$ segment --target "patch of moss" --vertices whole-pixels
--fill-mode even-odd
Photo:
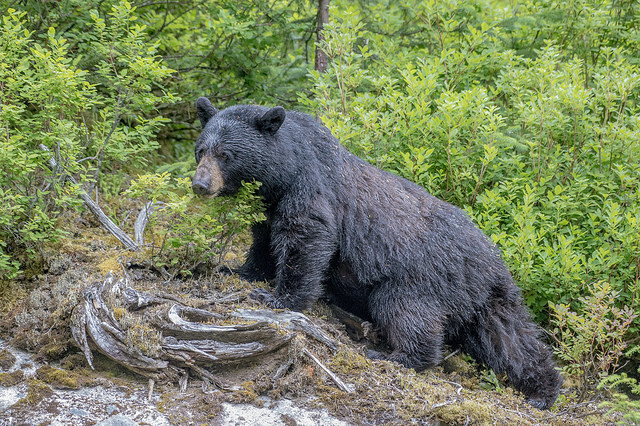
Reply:
[[[49,267],[49,273],[55,275],[60,275],[67,270],[68,270],[71,265],[71,260],[69,256],[63,253],[59,253],[48,259]]]
[[[19,285],[17,281],[0,280],[0,317],[6,320],[13,317],[10,313],[15,310],[23,299],[28,296],[28,293],[24,286]]]
[[[46,365],[36,370],[36,377],[43,382],[49,384],[56,389],[72,389],[76,390],[81,388],[86,383],[86,379],[75,372],[57,369],[47,365]]]
[[[264,403],[258,399],[259,395],[256,389],[256,383],[253,381],[244,382],[240,385],[240,389],[233,391],[229,396],[229,400],[234,403],[246,403],[253,404],[261,407]]]
[[[365,369],[370,369],[373,363],[370,359],[357,352],[343,349],[338,352],[332,360],[332,364],[341,372],[347,374],[357,373]]]
[[[38,352],[38,355],[43,357],[47,360],[56,360],[61,358],[68,351],[69,347],[67,342],[62,343],[55,341],[51,341],[43,346]]]
[[[72,353],[61,360],[60,363],[62,369],[70,371],[73,370],[77,370],[81,374],[86,376],[90,374],[90,370],[87,368],[89,367],[85,357],[82,353]]]
[[[111,272],[116,276],[120,276],[122,268],[121,263],[120,265],[119,258],[120,254],[116,252],[115,254],[102,260],[97,266],[98,270],[105,275]]]
[[[13,386],[21,382],[24,378],[24,373],[20,370],[16,370],[10,373],[0,373],[0,386],[8,387]]]
[[[161,346],[162,338],[162,333],[158,330],[139,320],[137,320],[127,328],[126,333],[128,346],[149,357],[158,357],[162,352]]]
[[[246,281],[236,274],[220,274],[215,277],[212,283],[217,291],[224,293],[228,293],[236,291],[250,291],[256,288],[268,288],[269,284],[266,282],[256,282],[254,283]]]
[[[122,307],[117,307],[113,309],[113,313],[116,320],[121,321],[123,320],[126,314],[126,309]]]
[[[18,401],[13,407],[28,406],[36,406],[42,401],[49,397],[54,393],[52,389],[45,383],[39,380],[35,379],[29,379],[27,385],[27,395],[23,398]]]
[[[117,383],[123,387],[123,389],[127,389],[127,393],[133,392],[133,383],[137,380],[139,380],[139,375],[131,371],[121,364],[118,363],[96,351],[94,353],[93,364],[95,369],[95,373],[105,378],[107,378],[112,382]]]
[[[437,408],[434,411],[438,418],[445,424],[488,424],[492,423],[492,412],[489,406],[484,404],[469,400],[462,401],[444,405]]]
[[[354,388],[353,394],[340,391],[326,375],[318,370],[314,373],[317,378],[315,387],[324,406],[336,415],[360,419],[366,423],[403,424],[439,420],[447,424],[465,423],[467,417],[457,417],[462,410],[468,409],[470,422],[476,424],[491,423],[491,404],[475,401],[475,395],[457,383],[439,378],[443,373],[440,368],[431,369],[425,374],[420,374],[394,363],[383,361],[372,361],[351,348],[343,348],[333,356],[328,353],[318,355],[322,362],[326,362],[327,367]],[[473,401],[472,406],[450,401],[468,401]],[[456,408],[447,408],[456,403]]]

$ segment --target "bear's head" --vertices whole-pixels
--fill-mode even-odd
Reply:
[[[240,187],[242,181],[263,180],[273,166],[273,160],[266,155],[274,144],[276,134],[286,119],[285,109],[279,106],[270,109],[256,106],[240,105],[218,111],[206,97],[200,97],[196,103],[198,117],[202,126],[202,131],[195,145],[195,153],[197,168],[192,181],[192,189],[195,194],[206,197],[234,194]]]

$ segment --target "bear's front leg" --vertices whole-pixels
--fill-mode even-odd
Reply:
[[[276,269],[275,262],[271,253],[271,239],[270,235],[271,231],[270,227],[268,223],[259,223],[252,227],[253,242],[246,259],[245,263],[240,267],[232,271],[237,273],[243,278],[251,282],[262,281],[268,281],[274,279],[276,274],[275,269]]]
[[[334,234],[330,232],[326,225],[327,221],[312,218],[295,221],[295,226],[273,226],[272,237],[273,256],[276,262],[276,270],[275,289],[274,294],[264,289],[256,289],[249,296],[273,308],[282,309],[286,308],[298,311],[310,308],[324,292],[323,285],[330,263],[336,251],[336,244]]]

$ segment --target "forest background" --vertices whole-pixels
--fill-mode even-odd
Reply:
[[[198,96],[207,96],[219,108],[240,103],[279,105],[316,115],[348,149],[369,162],[422,185],[429,192],[464,209],[500,249],[538,323],[548,330],[567,376],[575,378],[581,390],[625,385],[640,393],[635,378],[616,372],[623,360],[636,360],[640,339],[640,111],[640,5],[634,0],[474,0],[332,1],[319,43],[318,13],[329,1],[273,0],[99,1],[62,0],[58,1],[0,1],[0,291],[10,291],[11,285],[38,274],[48,262],[46,246],[74,236],[67,223],[68,212],[83,209],[78,192],[84,189],[122,229],[132,230],[130,199],[167,202],[149,248],[152,261],[173,274],[187,274],[200,263],[219,263],[231,237],[262,217],[250,182],[236,199],[206,206],[194,200],[188,186],[195,167],[192,148],[199,129],[193,104]],[[620,401],[627,408],[638,402]]]

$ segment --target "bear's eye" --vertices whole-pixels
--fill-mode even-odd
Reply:
[[[232,159],[232,155],[228,152],[226,151],[222,151],[217,153],[217,156],[220,160],[225,161]]]

